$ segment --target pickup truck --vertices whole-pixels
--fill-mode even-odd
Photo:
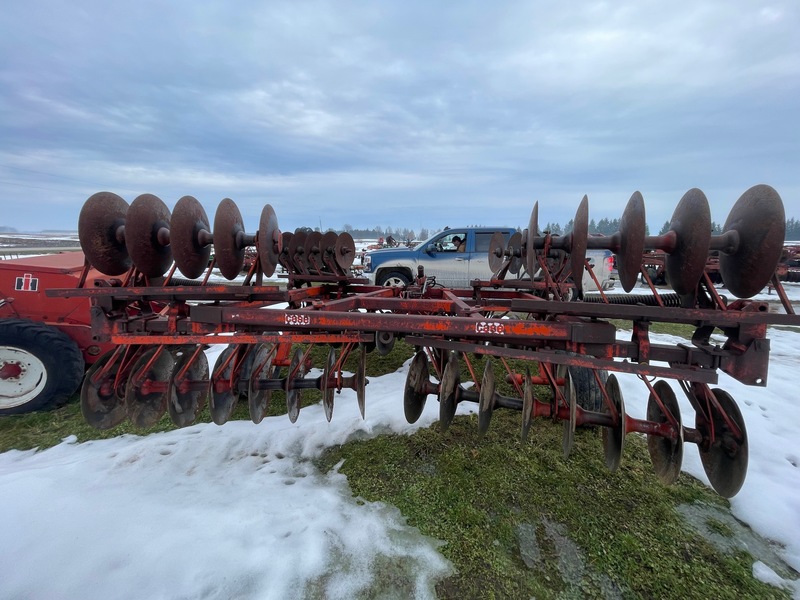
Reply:
[[[460,288],[469,287],[471,281],[476,279],[487,280],[493,276],[488,263],[488,251],[492,236],[498,231],[502,232],[507,242],[515,230],[511,228],[497,227],[463,227],[443,230],[413,248],[389,248],[367,252],[363,259],[364,273],[374,285],[403,286],[412,281],[419,265],[424,267],[426,275],[435,277],[437,283],[450,288]],[[603,289],[609,289],[615,285],[611,277],[613,257],[609,250],[589,250],[587,256]],[[587,272],[582,283],[584,290],[591,291],[597,289]],[[453,241],[456,237],[464,242],[461,248]]]

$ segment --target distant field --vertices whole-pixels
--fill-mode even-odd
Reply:
[[[80,246],[77,233],[72,234],[64,232],[49,234],[42,233],[34,234],[6,233],[0,235],[0,260],[15,258],[26,255],[37,254],[46,254],[51,252],[80,250]]]

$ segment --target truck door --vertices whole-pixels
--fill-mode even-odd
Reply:
[[[608,250],[588,250],[586,257],[592,267],[595,276],[604,290],[613,288],[614,283],[611,279],[611,271],[613,267],[613,254]],[[597,291],[597,286],[589,274],[585,269],[583,279],[583,289],[586,291]]]
[[[464,287],[468,279],[470,253],[466,251],[468,246],[459,252],[459,244],[455,243],[457,237],[459,242],[465,240],[468,245],[467,231],[450,229],[443,232],[428,243],[420,252],[419,263],[424,267],[426,276],[435,276],[437,283],[447,287]]]
[[[469,233],[473,236],[474,242],[469,253],[469,265],[468,280],[471,281],[476,279],[485,280],[489,280],[493,274],[489,266],[488,259],[488,254],[490,242],[495,232],[493,231],[474,231]],[[504,231],[505,242],[507,243],[510,235]]]

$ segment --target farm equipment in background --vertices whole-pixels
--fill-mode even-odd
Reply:
[[[784,245],[780,261],[776,270],[776,275],[780,281],[796,283],[800,282],[800,245],[796,244]]]
[[[94,338],[91,328],[90,303],[84,298],[47,298],[44,290],[51,288],[75,288],[83,286],[121,286],[123,281],[107,277],[93,269],[87,269],[83,252],[67,252],[57,254],[0,261],[0,414],[14,414],[55,407],[65,403],[77,389],[84,375],[85,365],[90,365],[111,348],[113,344],[100,342]]]
[[[293,423],[299,416],[303,389],[319,389],[328,420],[333,414],[335,393],[352,388],[363,416],[365,411],[366,351],[389,353],[398,337],[415,347],[404,391],[404,413],[410,423],[417,420],[429,395],[438,398],[441,429],[449,427],[459,402],[477,403],[479,431],[486,432],[495,409],[521,411],[521,437],[526,438],[535,417],[562,423],[564,456],[569,455],[577,426],[592,425],[602,428],[606,463],[612,471],[619,466],[628,432],[645,434],[655,470],[662,482],[673,483],[680,472],[684,443],[696,443],[713,488],[724,497],[734,496],[744,482],[748,460],[747,429],[732,395],[716,387],[720,369],[746,385],[766,386],[769,357],[768,324],[799,325],[800,321],[783,293],[784,313],[770,312],[767,303],[748,300],[774,279],[785,227],[783,204],[775,189],[760,184],[745,192],[732,209],[721,235],[712,236],[709,205],[701,190],[690,189],[676,207],[668,234],[646,237],[642,194],[634,193],[624,210],[619,233],[606,237],[588,236],[588,198],[579,203],[572,232],[562,237],[539,232],[537,203],[522,233],[491,240],[488,256],[493,276],[460,289],[443,288],[422,268],[406,286],[383,287],[351,274],[356,245],[347,233],[281,232],[274,209],[264,205],[257,231],[248,234],[236,204],[227,198],[218,206],[212,226],[201,204],[191,196],[182,197],[171,212],[159,198],[145,193],[130,203],[107,191],[93,195],[84,205],[79,220],[80,241],[89,263],[110,277],[125,276],[125,286],[48,290],[53,298],[90,299],[94,336],[115,346],[90,367],[81,390],[81,409],[88,424],[107,429],[129,419],[136,427],[150,427],[167,412],[177,426],[190,425],[207,402],[215,424],[226,423],[239,399],[247,402],[252,421],[262,421],[274,390],[285,391],[288,416]],[[599,302],[582,301],[584,269],[594,278],[586,253],[595,248],[615,253],[621,287],[629,293],[643,271],[642,257],[646,250],[661,250],[674,293],[661,295],[654,286],[649,306],[635,297],[627,304],[600,291]],[[637,374],[648,397],[646,419],[628,416],[615,373]],[[649,338],[653,322],[684,323],[694,328],[690,343],[656,343]],[[255,248],[258,257],[241,286],[207,283],[213,265],[230,281],[240,273],[247,248]],[[710,251],[719,253],[719,269],[735,299],[730,302],[718,294],[705,268]],[[506,397],[496,391],[493,363],[500,362],[516,394]],[[307,376],[312,347],[329,346],[320,376]],[[675,381],[694,409],[693,419],[682,417],[670,379]],[[280,265],[288,272],[286,288],[262,284]],[[209,365],[203,349],[210,344],[227,344],[215,365]],[[473,376],[474,389],[460,385],[462,362]],[[200,285],[169,285],[178,271]],[[620,338],[614,320],[626,321],[633,333]],[[542,273],[541,279],[506,276],[523,270]],[[354,374],[343,370],[346,358],[357,357]],[[538,384],[551,390],[545,397],[533,389]],[[481,375],[476,356],[484,357]],[[211,243],[216,251],[209,267]]]
[[[665,267],[668,254],[661,251],[646,251],[642,258],[642,264],[643,272],[641,276],[642,283],[647,283],[648,278],[653,285],[660,286],[669,285]],[[800,282],[800,245],[788,244],[783,246],[778,264],[775,271],[775,275],[780,281],[796,283]],[[705,270],[714,284],[724,284],[719,268],[719,252],[712,252],[707,259]]]

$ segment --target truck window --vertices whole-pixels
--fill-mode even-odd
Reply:
[[[495,232],[476,232],[475,236],[475,252],[483,253],[487,253],[489,250],[490,243],[493,236]],[[507,234],[503,233],[507,243],[509,235]]]
[[[457,252],[460,245],[463,253],[463,244],[466,240],[466,232],[455,232],[442,237],[437,243],[439,251],[450,252]],[[454,239],[458,237],[458,241]]]

